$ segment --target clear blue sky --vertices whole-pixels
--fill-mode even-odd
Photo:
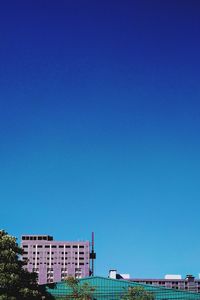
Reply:
[[[97,257],[95,273],[106,276],[109,268],[116,268],[121,272],[126,272],[135,277],[162,277],[165,273],[200,274],[199,256],[200,252],[199,230],[200,190],[200,41],[199,1],[151,1],[147,0],[103,1],[72,0],[46,1],[22,1],[2,1],[0,12],[0,199],[1,203],[0,218],[1,227],[19,238],[21,234],[52,234],[57,239],[90,239],[91,231],[95,231]]]

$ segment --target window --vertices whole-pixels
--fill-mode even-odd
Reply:
[[[84,248],[84,246],[82,245],[80,246],[78,247],[80,248]]]
[[[78,246],[77,245],[73,245],[73,248],[78,248]]]
[[[81,271],[81,268],[75,268],[75,271]]]
[[[50,245],[45,245],[45,248],[50,248]]]
[[[64,245],[59,245],[59,248],[64,248]]]
[[[42,245],[38,245],[38,248],[42,248],[43,246]]]
[[[28,245],[23,245],[23,248],[28,248]]]
[[[57,248],[57,245],[52,245],[52,248]]]
[[[37,268],[33,268],[33,272],[38,272],[40,270]]]
[[[71,246],[69,245],[65,245],[65,248],[71,248]]]

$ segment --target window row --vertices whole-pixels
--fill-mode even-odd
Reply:
[[[54,255],[54,254],[58,256],[66,256],[66,255],[70,257],[73,255],[84,255],[84,252],[71,252],[73,253],[67,252],[47,252],[49,251],[45,252],[41,252],[37,251],[39,252],[32,251],[34,252],[29,251],[31,252],[24,251],[23,255],[36,255],[34,254],[41,255]],[[87,251],[86,254],[88,254]]]
[[[42,257],[36,256],[38,257],[28,257],[30,258],[26,257],[23,257],[23,260],[69,260],[72,261],[71,259],[66,258],[64,259],[63,257],[59,258],[61,257],[50,257],[52,258],[48,257]],[[73,260],[78,261],[82,261],[87,260],[83,257],[79,257],[79,260],[76,256]]]
[[[30,264],[28,265],[74,265],[72,264],[77,265],[87,265],[90,263],[84,263],[80,262],[79,264],[77,263],[71,262],[73,263],[68,262],[68,263],[66,262],[65,264],[63,263],[57,262],[59,263],[55,262],[50,262],[52,263],[48,262],[39,262],[41,263],[37,262],[26,262],[26,265]]]
[[[37,245],[37,248],[50,248],[50,247],[51,246],[51,248],[72,248],[76,249],[74,248],[82,248],[82,249],[86,247],[83,245],[78,245],[80,246],[76,245],[65,245],[66,246],[64,247],[64,245],[42,245]],[[25,248],[28,248],[28,245],[24,245],[21,247]],[[36,245],[29,245],[32,246],[34,248],[36,248]]]

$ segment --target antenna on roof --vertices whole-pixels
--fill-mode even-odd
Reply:
[[[94,261],[96,258],[96,253],[94,251],[94,232],[92,232],[92,246],[90,256],[91,261],[92,259],[92,265],[91,274],[89,275],[94,276]]]

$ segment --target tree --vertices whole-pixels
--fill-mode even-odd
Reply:
[[[153,293],[149,291],[147,291],[141,286],[137,286],[139,287],[129,287],[128,289],[122,298],[124,300],[154,300],[155,298]]]
[[[24,263],[19,259],[21,254],[23,253],[23,250],[17,245],[16,238],[8,235],[4,230],[0,230],[0,300],[37,300],[42,298],[42,295],[46,299],[54,299],[46,291],[45,287],[38,286],[37,281],[37,274],[29,272],[23,269]]]
[[[89,285],[90,284],[86,282],[82,284],[79,284],[79,280],[75,278],[71,277],[68,277],[66,280],[66,282],[67,286],[71,288],[72,292],[72,296],[74,299],[85,300],[89,300],[93,299],[93,294],[95,290],[95,288]]]

